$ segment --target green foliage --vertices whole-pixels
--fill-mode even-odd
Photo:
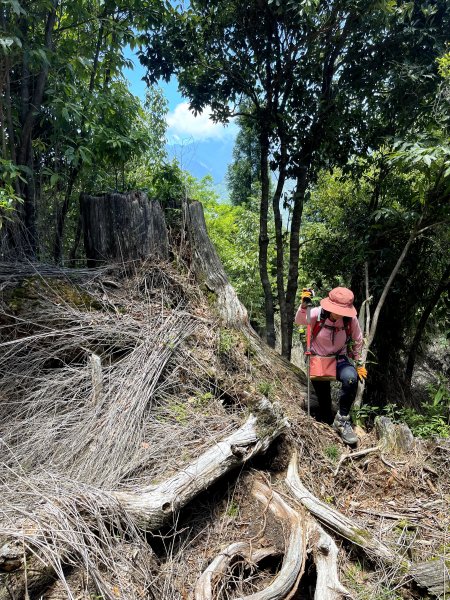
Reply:
[[[446,52],[445,54],[437,59],[438,64],[439,74],[445,79],[446,79],[450,80],[450,52]]]
[[[330,444],[324,448],[324,454],[330,461],[335,462],[339,459],[340,454],[340,450],[337,445],[333,444]]]
[[[236,518],[239,514],[239,506],[237,502],[233,499],[227,504],[226,515],[229,517]]]
[[[441,376],[437,384],[431,384],[428,386],[429,396],[429,400],[422,402],[419,411],[409,407],[404,407],[390,403],[381,408],[376,406],[363,405],[358,411],[355,411],[355,419],[365,421],[369,419],[371,420],[380,415],[389,417],[396,423],[406,423],[416,437],[425,438],[439,437],[444,438],[450,437],[450,390],[449,381],[445,378]]]
[[[5,221],[9,221],[14,218],[14,215],[17,208],[22,202],[22,198],[16,194],[16,185],[17,180],[24,180],[23,175],[23,170],[18,167],[10,160],[0,158],[0,229],[1,229]]]
[[[274,389],[274,385],[272,382],[264,381],[260,381],[258,384],[257,388],[258,392],[262,394],[264,396],[270,399],[273,395]]]
[[[243,206],[232,206],[225,204],[221,204],[209,194],[202,201],[204,208],[208,232],[215,246],[224,266],[226,272],[240,299],[247,308],[252,322],[263,323],[263,297],[258,268],[258,214]]]
[[[218,345],[217,347],[219,355],[225,356],[229,354],[236,344],[235,334],[231,331],[227,329],[220,329],[219,332]]]
[[[44,247],[46,254],[51,254],[57,214],[61,236],[66,228],[68,246],[78,215],[78,205],[75,201],[81,190],[96,193],[113,189],[128,189],[144,179],[149,179],[148,171],[157,169],[165,159],[165,115],[167,105],[160,90],[151,87],[144,105],[131,94],[122,76],[123,69],[131,64],[124,56],[124,47],[129,43],[136,46],[139,42],[139,28],[151,18],[156,18],[161,6],[156,0],[127,0],[121,4],[99,0],[76,0],[69,2],[4,0],[0,28],[0,52],[4,56],[5,82],[0,100],[1,115],[8,116],[2,124],[2,160],[10,161],[21,173],[22,178],[13,185],[14,196],[21,197],[26,205],[17,218],[28,220],[25,224],[36,236],[36,247]],[[2,184],[2,208],[9,207],[14,201],[10,185]],[[43,239],[42,245],[37,243],[39,236]],[[55,259],[61,251],[55,248]]]
[[[239,131],[236,138],[233,150],[233,162],[228,166],[226,178],[230,201],[234,206],[251,204],[253,198],[260,196],[261,178],[261,152],[258,134],[254,118],[243,115],[237,118],[237,122],[239,126]],[[242,107],[243,111],[251,114],[251,106],[249,102],[245,102]]]

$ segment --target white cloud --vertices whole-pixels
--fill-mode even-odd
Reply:
[[[237,133],[237,126],[233,123],[226,126],[219,123],[215,123],[210,119],[211,113],[209,108],[205,109],[202,113],[196,116],[189,110],[189,106],[187,102],[182,102],[175,107],[174,111],[170,112],[167,117],[169,142],[179,143],[189,138],[193,141],[201,141],[214,139],[219,140],[228,137],[235,137]]]

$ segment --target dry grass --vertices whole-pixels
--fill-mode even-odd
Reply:
[[[276,457],[267,456],[262,468],[283,469],[293,444],[299,449],[301,476],[306,486],[315,494],[392,543],[406,556],[418,560],[448,554],[449,506],[448,494],[450,450],[444,445],[418,446],[416,455],[384,463],[377,454],[344,463],[335,478],[333,472],[343,447],[333,430],[310,419],[301,411],[301,386],[282,364],[263,355],[236,335],[222,334],[213,312],[187,275],[181,276],[168,265],[148,264],[139,269],[132,266],[94,270],[65,270],[29,265],[14,269],[0,264],[0,442],[2,457],[0,465],[0,541],[16,539],[19,548],[31,550],[28,560],[52,565],[60,580],[45,591],[44,598],[83,598],[185,600],[192,591],[197,577],[222,547],[234,541],[255,539],[282,547],[284,533],[265,521],[263,508],[249,500],[252,475],[238,475],[202,495],[172,526],[154,536],[139,531],[110,492],[119,489],[132,490],[165,479],[238,426],[246,414],[246,396],[264,385],[269,398],[280,402],[293,423],[289,440],[278,448]],[[379,571],[371,575],[349,563],[342,552],[342,569],[357,598],[397,598],[389,589],[399,584],[403,574]],[[274,565],[256,572],[236,563],[217,592],[220,600],[262,589],[273,576]],[[376,444],[370,435],[363,439],[363,448]],[[273,484],[283,491],[279,478],[274,474]]]
[[[0,364],[2,399],[0,406],[2,461],[0,468],[0,494],[2,498],[1,536],[18,539],[54,567],[70,598],[75,597],[69,587],[63,565],[81,568],[105,599],[116,597],[115,590],[127,598],[140,597],[149,586],[152,571],[127,558],[124,545],[151,557],[150,547],[106,490],[138,487],[166,477],[237,426],[240,412],[227,413],[220,400],[220,385],[213,388],[219,397],[211,392],[211,365],[214,359],[215,336],[211,321],[206,320],[207,309],[199,300],[198,293],[169,269],[151,265],[125,279],[111,269],[98,273],[76,273],[76,286],[59,272],[45,269],[45,278],[34,269],[14,275],[21,285],[6,285],[3,294],[2,335]],[[167,577],[154,572],[151,586],[159,598],[175,598]],[[122,582],[124,572],[129,574],[127,583]]]

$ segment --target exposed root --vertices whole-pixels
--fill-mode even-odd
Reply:
[[[297,454],[294,452],[288,468],[286,482],[296,499],[308,509],[322,523],[335,532],[354,544],[362,548],[365,553],[372,559],[379,560],[382,564],[389,565],[393,565],[399,562],[399,556],[380,541],[375,539],[373,535],[366,529],[359,526],[352,520],[320,500],[308,491],[302,483],[298,474],[297,465]]]
[[[244,463],[257,454],[266,450],[274,439],[288,426],[285,419],[276,413],[268,400],[262,399],[257,407],[256,415],[251,415],[243,426],[229,437],[216,444],[196,460],[175,475],[158,486],[154,486],[135,492],[115,492],[115,496],[140,526],[148,530],[154,530],[173,518],[173,514],[188,503],[191,499],[231,470]],[[265,415],[262,423],[258,418],[258,413]]]
[[[316,588],[314,598],[316,600],[341,600],[352,597],[348,590],[343,586],[339,579],[338,566],[338,549],[332,537],[315,521],[311,524],[310,533],[313,538],[317,540],[313,547],[314,560],[316,568],[317,574]]]
[[[218,581],[225,575],[226,571],[235,561],[239,559],[250,565],[256,565],[264,559],[271,557],[275,557],[279,555],[279,551],[273,547],[255,549],[249,542],[237,542],[231,544],[220,553],[210,564],[198,579],[195,589],[194,596],[195,600],[214,600],[214,589],[217,585]]]

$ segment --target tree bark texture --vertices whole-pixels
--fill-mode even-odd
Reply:
[[[271,348],[275,347],[274,303],[272,290],[268,272],[268,248],[269,244],[268,227],[269,183],[269,169],[268,165],[269,149],[269,141],[267,131],[262,131],[260,135],[260,143],[261,155],[260,159],[261,181],[260,229],[259,234],[259,267],[260,277],[264,293],[265,305],[266,329],[266,342]]]
[[[230,284],[220,259],[208,235],[202,205],[198,201],[185,206],[186,223],[193,252],[193,265],[199,282],[204,282],[209,290],[217,294],[217,305],[221,316],[226,325],[238,328],[247,327],[249,323],[247,311],[239,299],[234,289]]]
[[[405,381],[407,389],[410,390],[412,377],[416,359],[417,351],[420,343],[428,320],[434,307],[445,290],[449,291],[450,264],[449,262],[435,290],[424,309],[418,323],[414,337],[409,350],[405,374]]]
[[[156,256],[164,260],[168,258],[169,252],[168,235],[164,215],[160,204],[155,200],[150,200],[144,192],[130,192],[125,194],[114,193],[97,196],[82,194],[80,198],[80,208],[83,224],[85,248],[88,266],[92,267],[104,262],[124,262]]]

